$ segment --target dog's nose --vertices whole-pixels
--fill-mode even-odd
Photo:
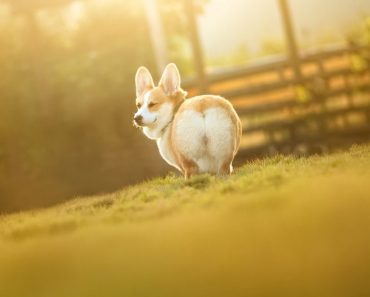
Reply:
[[[135,115],[134,120],[137,125],[142,125],[142,123],[143,117],[140,115]]]

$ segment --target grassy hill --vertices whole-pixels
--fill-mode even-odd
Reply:
[[[307,158],[275,157],[248,164],[238,170],[232,177],[221,179],[205,175],[186,181],[176,176],[170,176],[127,188],[115,193],[94,197],[76,199],[70,202],[50,209],[0,216],[0,297],[115,296],[186,297],[285,296],[370,296],[370,146],[360,146],[345,152],[323,157],[317,156]]]

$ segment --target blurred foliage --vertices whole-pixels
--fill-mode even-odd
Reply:
[[[251,52],[245,44],[240,44],[239,46],[235,47],[236,48],[227,55],[223,55],[215,57],[207,57],[207,65],[211,65],[211,67],[241,67],[239,66],[245,64],[250,60],[251,56]]]
[[[159,11],[162,17],[164,31],[167,38],[167,46],[169,50],[170,60],[174,62],[178,65],[180,65],[182,75],[189,76],[194,74],[192,55],[192,50],[189,41],[189,33],[187,20],[184,11],[184,5],[187,0],[157,0]],[[194,11],[196,14],[200,14],[204,13],[205,5],[211,0],[193,0]]]
[[[2,75],[0,83],[0,197],[0,211],[43,206],[54,203],[73,196],[114,190],[122,186],[166,171],[166,166],[160,158],[155,145],[144,138],[132,125],[132,115],[134,111],[134,75],[138,66],[143,65],[153,69],[154,64],[147,25],[141,1],[94,1],[74,2],[65,0],[55,1],[12,1],[0,1],[0,64]],[[164,22],[171,22],[171,36],[180,36],[186,28],[178,6],[178,1],[162,2],[167,11],[164,15]]]
[[[354,72],[361,72],[365,71],[369,68],[370,64],[370,17],[367,17],[358,25],[353,28],[347,35],[348,44],[365,46],[368,47],[358,52],[352,53],[350,59],[351,67]]]
[[[347,33],[347,38],[348,42],[353,43],[365,45],[370,45],[370,17],[365,17],[367,18],[364,18],[362,22],[361,22],[355,26],[348,32]]]
[[[350,60],[351,68],[354,72],[361,72],[367,70],[368,66],[368,64],[366,60],[362,55],[358,54],[353,54],[350,56]]]
[[[280,54],[284,53],[286,51],[286,47],[285,43],[281,40],[274,38],[270,37],[272,38],[267,38],[262,41],[261,47],[261,51],[260,55],[262,56],[266,56]]]
[[[296,97],[299,102],[304,103],[309,102],[311,99],[312,101],[311,95],[309,91],[305,86],[301,85],[296,85],[294,89]]]

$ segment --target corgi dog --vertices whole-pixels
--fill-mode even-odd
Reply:
[[[156,141],[160,154],[166,162],[179,170],[187,179],[196,174],[203,173],[222,175],[230,175],[233,170],[232,163],[239,147],[242,131],[241,122],[231,103],[220,96],[204,95],[186,99],[187,93],[180,87],[181,81],[179,72],[175,64],[171,63],[165,69],[158,85],[154,85],[152,77],[147,68],[141,66],[137,71],[135,79],[136,87],[136,101],[137,111],[134,116],[134,124],[143,129],[143,133],[149,138]]]

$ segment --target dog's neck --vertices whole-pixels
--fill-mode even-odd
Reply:
[[[157,140],[163,137],[164,134],[169,130],[172,125],[173,121],[178,110],[182,104],[185,100],[186,99],[181,99],[174,107],[170,107],[172,108],[172,110],[168,112],[168,116],[165,118],[160,120],[162,121],[155,126],[157,127],[144,127],[143,131],[145,135],[149,138],[153,140]]]
[[[163,136],[165,132],[169,129],[172,124],[176,114],[180,107],[183,103],[186,100],[184,99],[181,100],[175,105],[172,116],[171,120],[161,129],[161,133]]]

